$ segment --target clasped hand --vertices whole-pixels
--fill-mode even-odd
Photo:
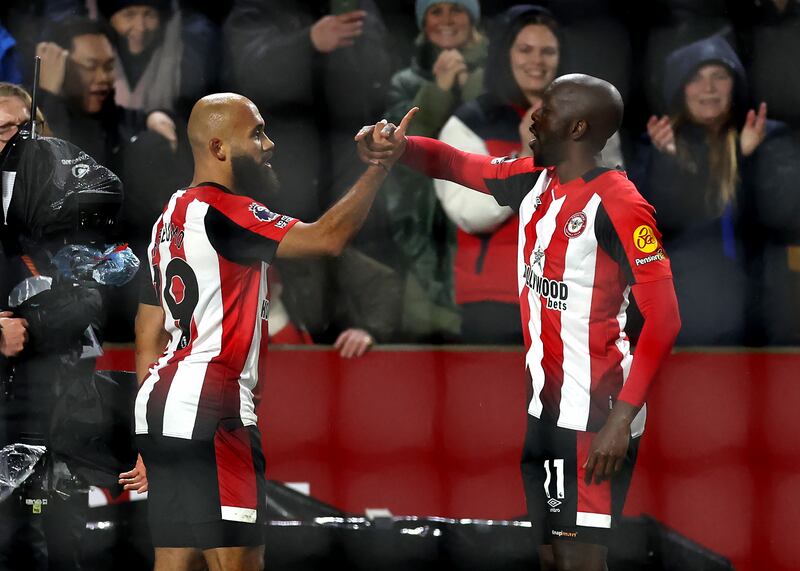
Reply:
[[[365,163],[383,167],[387,169],[391,168],[402,155],[407,144],[406,135],[409,124],[419,110],[417,106],[408,111],[398,126],[384,119],[376,124],[363,126],[355,136],[359,158]]]

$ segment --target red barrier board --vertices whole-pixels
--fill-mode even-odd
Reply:
[[[526,384],[522,375],[523,357],[520,351],[380,350],[350,361],[329,350],[271,348],[260,413],[269,478],[282,481],[308,483],[312,496],[349,512],[362,513],[368,508],[388,508],[393,514],[491,519],[519,517],[525,510],[518,465],[525,424]],[[800,569],[800,427],[800,353],[684,352],[671,355],[648,400],[649,418],[626,511],[630,516],[646,512],[697,542],[731,559],[737,569],[785,571]],[[108,351],[107,364],[130,364],[130,353]]]

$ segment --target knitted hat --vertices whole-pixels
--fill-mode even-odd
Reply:
[[[424,18],[427,11],[432,5],[442,3],[448,3],[457,4],[463,7],[470,15],[473,25],[477,24],[480,19],[480,5],[478,0],[416,0],[416,15],[419,28],[423,29]]]
[[[98,12],[108,21],[117,12],[131,6],[149,6],[154,8],[163,13],[170,13],[172,5],[171,0],[97,0],[97,4]]]

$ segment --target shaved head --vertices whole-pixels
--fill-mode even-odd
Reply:
[[[585,136],[595,152],[602,150],[608,140],[621,126],[624,107],[621,95],[611,83],[598,78],[583,74],[571,74],[556,78],[548,89],[553,104],[557,106],[562,117],[571,122],[583,120],[588,124]]]
[[[202,155],[208,151],[209,142],[213,139],[218,139],[224,143],[229,143],[237,127],[248,114],[253,112],[260,117],[257,109],[251,101],[245,97],[234,93],[218,93],[204,96],[193,107],[188,124],[188,134],[195,160],[202,159]]]
[[[584,173],[593,162],[596,166],[600,153],[609,139],[620,128],[623,112],[623,104],[621,96],[615,87],[606,81],[583,74],[571,74],[556,78],[542,94],[542,103],[532,116],[533,121],[530,130],[532,137],[529,145],[533,151],[536,163],[541,166],[559,166],[569,173],[571,164],[576,170],[585,169],[577,175]]]
[[[256,106],[246,97],[233,93],[218,93],[203,97],[193,107],[188,124],[188,135],[195,163],[194,183],[205,181],[221,184],[235,193],[248,195],[262,201],[266,201],[270,192],[276,192],[278,183],[269,161],[276,145],[266,136],[264,121]]]

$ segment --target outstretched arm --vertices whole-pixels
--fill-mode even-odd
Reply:
[[[300,257],[320,255],[329,255],[338,256],[350,240],[362,226],[374,200],[377,190],[386,177],[397,158],[387,158],[380,162],[370,163],[367,170],[346,194],[314,223],[307,224],[299,222],[292,227],[281,241],[276,252],[279,257]],[[406,129],[418,108],[413,108],[406,115],[397,130],[397,136],[405,138]],[[376,132],[384,127],[385,123],[379,123],[372,128]]]
[[[542,169],[535,169],[532,156],[518,159],[493,157],[480,154],[467,153],[438,140],[424,137],[408,137],[392,124],[388,123],[381,129],[376,128],[382,124],[365,126],[357,134],[355,139],[358,143],[358,153],[362,161],[371,164],[381,164],[385,161],[393,162],[400,160],[403,164],[432,178],[450,181],[487,194],[494,194],[500,204],[504,205],[509,204],[503,196],[498,196],[497,190],[504,196],[504,190],[488,188],[487,181],[501,181],[519,175],[536,173]],[[525,193],[531,189],[527,186]]]
[[[489,190],[485,183],[486,171],[492,167],[493,157],[489,156],[463,152],[439,140],[421,137],[407,137],[406,149],[400,161],[405,165],[419,171],[432,178],[448,180],[469,188],[488,194]]]
[[[386,161],[397,161],[432,178],[448,180],[485,193],[490,193],[484,181],[485,170],[492,167],[493,158],[485,155],[466,153],[438,140],[424,137],[410,137],[400,136],[400,130],[390,123],[382,124],[364,126],[355,137],[358,144],[359,157],[368,164],[382,164]]]

